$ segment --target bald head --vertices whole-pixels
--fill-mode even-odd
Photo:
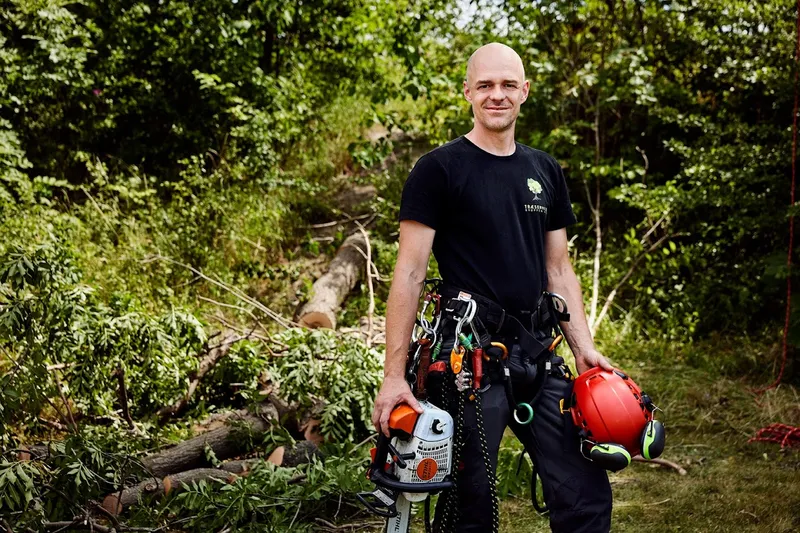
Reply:
[[[520,82],[524,81],[525,77],[524,68],[521,58],[512,48],[500,43],[494,42],[485,45],[477,49],[470,57],[467,64],[466,79],[467,85],[471,85],[482,72],[493,72],[499,70],[512,71],[517,74]]]

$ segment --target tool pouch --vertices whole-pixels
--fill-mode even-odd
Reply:
[[[514,344],[511,349],[507,363],[510,376],[513,382],[522,385],[531,385],[535,382],[537,374],[537,367],[523,350],[519,344]]]

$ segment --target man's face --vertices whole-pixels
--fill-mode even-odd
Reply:
[[[488,131],[501,132],[513,127],[520,110],[520,105],[527,97],[529,89],[529,82],[525,80],[521,63],[515,53],[506,53],[502,51],[488,51],[474,58],[468,72],[467,79],[464,83],[464,95],[471,104],[476,122]]]

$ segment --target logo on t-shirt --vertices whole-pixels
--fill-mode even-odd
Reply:
[[[534,200],[540,200],[538,194],[542,192],[542,186],[539,182],[532,178],[529,178],[527,181],[528,187],[534,195]]]
[[[543,190],[541,183],[532,177],[527,180],[528,189],[533,193],[533,200],[543,200],[538,196]],[[546,206],[537,204],[527,204],[524,206],[526,212],[532,212],[547,215],[548,210]]]

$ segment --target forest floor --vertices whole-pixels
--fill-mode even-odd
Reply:
[[[620,472],[610,474],[614,497],[612,531],[628,532],[653,531],[710,532],[792,532],[800,530],[800,455],[797,451],[781,450],[779,444],[747,442],[760,428],[776,422],[800,426],[800,396],[796,387],[782,385],[759,396],[752,393],[749,384],[727,378],[711,376],[708,372],[681,365],[630,363],[621,367],[630,368],[639,383],[643,383],[665,413],[662,417],[667,426],[667,444],[663,457],[682,466],[688,473],[683,476],[671,469],[637,462]],[[549,532],[547,517],[536,513],[527,494],[506,497],[501,504],[501,530],[505,533]],[[415,517],[414,532],[424,532],[422,512]],[[503,447],[515,447],[514,437],[508,435]]]

